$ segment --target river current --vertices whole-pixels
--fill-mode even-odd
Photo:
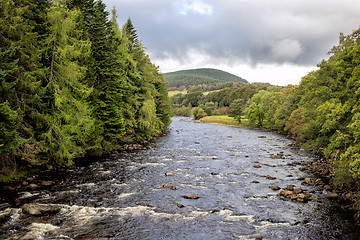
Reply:
[[[313,157],[300,149],[293,148],[293,141],[274,133],[235,127],[212,125],[194,122],[189,118],[174,117],[168,135],[158,139],[149,149],[138,150],[130,153],[117,153],[88,165],[50,174],[45,172],[33,181],[51,181],[51,183],[35,189],[23,187],[10,196],[8,191],[3,190],[1,201],[10,203],[10,208],[0,211],[0,215],[9,214],[0,223],[0,239],[193,239],[342,239],[351,240],[360,238],[360,232],[349,222],[335,203],[326,198],[326,191],[318,189],[316,185],[302,185],[305,178],[313,178],[311,174],[300,170],[302,166],[300,162],[311,161]],[[54,214],[35,216],[24,214],[21,207],[26,203],[56,204],[61,210]],[[312,195],[313,199],[305,203],[290,200],[278,195],[281,190],[290,185]],[[269,186],[279,186],[280,190],[271,190]]]

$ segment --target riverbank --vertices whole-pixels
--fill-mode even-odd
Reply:
[[[332,162],[334,162],[330,159],[322,158],[318,156],[313,161],[307,162],[303,168],[303,170],[308,170],[318,178],[317,185],[326,190],[332,190],[336,194],[332,196],[332,201],[337,201],[344,211],[345,211],[352,215],[354,220],[357,225],[360,225],[360,182],[353,178],[349,179],[346,184],[339,184],[336,180],[336,168]],[[230,117],[218,116],[209,116],[202,118],[197,121],[209,124],[226,126],[248,128],[253,129],[247,126],[241,125],[234,119]],[[297,145],[299,147],[302,145],[298,142]],[[269,129],[263,129],[267,131],[272,131]]]
[[[225,115],[221,115],[217,116],[207,116],[202,118],[198,120],[200,122],[212,124],[224,125],[233,126],[240,126],[239,122],[235,119],[231,117],[229,117]]]
[[[97,155],[81,157],[82,158],[76,158],[71,166],[67,167],[56,168],[56,167],[50,164],[34,167],[22,166],[17,163],[17,168],[14,172],[6,174],[0,174],[0,186],[8,186],[13,189],[15,185],[19,185],[19,183],[26,182],[29,178],[31,179],[45,171],[51,171],[55,172],[59,170],[60,171],[68,168],[70,169],[76,166],[83,166],[88,165],[95,161],[96,161],[100,158],[105,158],[112,154],[117,153],[126,152],[130,152],[149,148],[151,143],[150,141],[145,140],[137,143],[128,143],[124,144],[117,150],[115,150],[110,153],[106,153],[102,155],[98,156]],[[156,137],[158,138],[166,135],[166,132],[162,132]]]
[[[308,170],[320,179],[322,179],[320,183],[322,188],[330,190],[336,194],[333,200],[338,202],[342,209],[352,215],[352,217],[356,224],[360,226],[360,184],[358,180],[353,178],[349,179],[347,183],[342,185],[336,182],[336,169],[334,165],[330,159],[318,157],[313,161],[307,162],[304,169]]]

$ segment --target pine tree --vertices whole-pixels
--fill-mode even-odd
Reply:
[[[63,0],[53,1],[54,5],[49,9],[47,17],[50,31],[46,39],[49,50],[46,52],[50,53],[48,75],[47,92],[52,100],[49,104],[46,112],[47,126],[46,131],[42,134],[41,139],[47,147],[44,152],[47,156],[47,159],[52,159],[56,165],[63,166],[67,166],[71,165],[74,158],[83,155],[88,146],[88,142],[94,132],[94,120],[91,116],[91,109],[86,99],[91,93],[91,89],[82,83],[87,69],[78,62],[90,54],[90,42],[81,40],[82,32],[78,29],[77,24],[80,12],[76,10],[69,10],[63,7]]]
[[[92,102],[95,107],[94,114],[98,120],[98,124],[100,131],[104,137],[104,151],[108,151],[116,147],[117,141],[125,134],[124,120],[121,112],[123,93],[123,89],[119,67],[116,58],[113,54],[116,50],[114,38],[115,34],[113,30],[112,23],[108,19],[108,12],[105,11],[105,5],[100,1],[92,3],[90,0],[85,11],[85,21],[91,44],[91,55],[88,65],[89,69],[87,78],[90,85],[94,87],[92,98]]]
[[[44,74],[43,70],[39,61],[41,52],[36,49],[39,47],[38,34],[35,29],[41,21],[37,20],[45,13],[35,13],[30,10],[36,6],[35,2],[25,0],[13,1],[3,0],[1,4],[0,33],[0,63],[1,67],[0,80],[1,104],[4,111],[1,121],[3,127],[7,128],[11,132],[12,140],[8,138],[0,151],[12,152],[7,156],[1,158],[6,159],[12,162],[16,171],[15,157],[29,162],[33,159],[31,155],[38,146],[36,139],[36,129],[41,129],[44,125],[44,116],[39,112],[41,108],[41,85]],[[27,138],[26,146],[23,144]],[[17,126],[16,131],[13,129]]]

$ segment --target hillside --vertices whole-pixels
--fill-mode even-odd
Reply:
[[[221,70],[205,68],[200,69],[184,70],[173,72],[163,74],[168,87],[178,87],[182,86],[189,87],[187,86],[206,85],[214,85],[220,83],[231,83],[229,82],[238,83],[248,83],[245,79]]]

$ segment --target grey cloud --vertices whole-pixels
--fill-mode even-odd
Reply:
[[[359,27],[360,16],[355,9],[360,9],[360,2],[352,0],[337,1],[333,0],[293,0],[289,1],[277,0],[241,0],[237,1],[231,0],[142,0],[104,0],[109,9],[116,5],[120,24],[124,23],[128,17],[132,19],[141,39],[153,58],[163,59],[170,57],[181,60],[186,61],[189,49],[197,49],[212,57],[209,61],[216,62],[220,61],[239,62],[249,62],[255,65],[261,63],[277,64],[288,63],[299,65],[313,65],[319,62],[333,45],[337,43],[337,39],[340,32],[347,34]],[[195,7],[182,8],[183,5],[191,6],[195,2],[199,2],[205,6],[209,6],[205,12],[197,11]]]

